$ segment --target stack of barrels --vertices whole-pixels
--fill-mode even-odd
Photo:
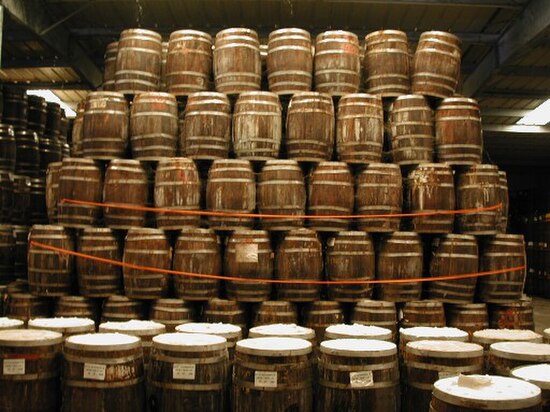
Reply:
[[[387,29],[366,35],[364,49],[355,34],[344,31],[321,32],[314,41],[305,29],[281,29],[270,33],[264,63],[256,31],[241,28],[223,30],[214,37],[196,30],[176,30],[164,44],[159,34],[145,29],[128,29],[106,49],[104,90],[90,93],[79,107],[72,134],[71,155],[48,172],[48,224],[31,228],[27,284],[20,282],[6,287],[5,315],[28,322],[29,318],[63,316],[77,308],[81,316],[112,323],[149,319],[164,325],[169,334],[138,334],[148,355],[149,384],[156,388],[147,403],[169,410],[181,403],[221,411],[230,398],[235,410],[246,411],[260,404],[271,410],[357,410],[398,411],[402,394],[404,405],[433,405],[433,411],[459,410],[441,388],[431,401],[434,381],[461,373],[484,373],[487,360],[483,346],[469,342],[481,328],[533,329],[531,301],[521,300],[525,278],[525,248],[522,235],[507,234],[508,200],[506,174],[493,165],[482,164],[482,133],[478,102],[457,94],[461,54],[459,38],[447,32],[424,32],[413,54],[404,32]],[[64,401],[80,409],[93,380],[106,380],[104,364],[109,356],[126,359],[139,382],[143,366],[136,366],[138,341],[128,332],[122,336],[110,335],[67,338],[64,351],[67,374]],[[238,325],[245,341],[238,332],[206,327],[193,339],[177,325],[195,321]],[[143,407],[143,392],[126,387],[125,398]],[[410,330],[412,338],[399,342],[399,326]],[[455,279],[456,275],[481,272],[487,276]],[[77,366],[79,357],[93,360],[91,367]],[[267,69],[267,79],[261,77],[263,63]],[[320,392],[313,400],[316,381]],[[346,322],[355,324],[324,329]],[[99,344],[105,351],[92,351]]]
[[[533,214],[524,217],[524,229],[526,245],[528,272],[526,287],[529,293],[546,298],[550,298],[550,214],[537,211]],[[546,207],[542,207],[538,210],[546,210]]]

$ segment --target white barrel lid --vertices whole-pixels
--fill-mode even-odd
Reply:
[[[541,400],[541,390],[537,386],[518,379],[506,377],[485,375],[460,375],[458,376],[442,379],[435,382],[433,392],[433,396],[440,400],[452,405],[479,410],[497,411],[514,410],[531,407],[540,404]]]
[[[523,366],[513,369],[511,373],[513,377],[521,379],[534,384],[539,387],[543,390],[550,390],[550,364],[540,364],[534,365]]]
[[[261,337],[242,340],[236,343],[236,352],[252,355],[271,357],[292,356],[305,355],[311,353],[312,349],[312,344],[306,340],[298,338],[280,337]]]
[[[468,358],[483,357],[483,347],[477,344],[473,343],[458,341],[424,340],[407,342],[405,350],[408,353],[424,356],[428,356],[438,358]]]
[[[46,330],[22,329],[7,329],[5,330],[0,330],[0,346],[9,347],[23,347],[48,346],[58,344],[63,342],[63,338],[62,334],[57,332]]]
[[[141,339],[138,337],[126,334],[118,333],[95,333],[93,334],[86,334],[74,335],[67,338],[65,342],[65,347],[73,349],[104,351],[114,351],[138,348],[141,346]]]
[[[359,324],[355,323],[356,324],[337,324],[328,326],[325,330],[325,339],[331,339],[352,338],[361,339],[392,340],[392,333],[389,329],[376,326]]]
[[[538,363],[550,362],[550,344],[527,342],[497,342],[490,345],[490,354],[501,358],[517,360],[523,360]]]
[[[157,322],[145,320],[131,320],[127,321],[113,321],[101,323],[99,326],[99,333],[110,332],[116,332],[128,334],[136,336],[152,336],[164,333],[166,330],[166,326]]]
[[[4,317],[0,317],[0,329],[5,329],[18,328],[23,326],[24,324],[23,320]]]
[[[536,342],[534,343],[542,342],[542,337],[541,335],[530,330],[522,329],[484,329],[473,332],[473,341],[476,343],[488,344],[506,341],[515,341]]]
[[[281,324],[271,324],[263,325],[251,328],[248,335],[250,338],[269,337],[289,337],[310,340],[315,339],[315,331],[312,329],[296,325],[296,324]]]
[[[87,318],[67,317],[59,317],[55,318],[39,318],[33,319],[28,322],[29,329],[41,329],[50,330],[62,333],[74,333],[95,332],[95,324],[93,320]]]
[[[178,332],[176,333],[165,333],[153,337],[153,347],[178,352],[200,352],[212,350],[220,350],[225,349],[227,345],[227,341],[224,337],[210,334],[192,333],[184,333]]]
[[[469,337],[468,333],[458,328],[446,327],[413,327],[411,328],[401,328],[399,332],[401,337],[406,338],[410,341],[421,340],[450,340],[467,341]]]
[[[543,334],[546,340],[550,340],[550,328],[543,330]]]
[[[238,339],[242,337],[242,330],[239,326],[227,323],[217,323],[195,322],[191,322],[176,326],[175,330],[178,332],[190,333],[209,334],[221,336],[227,339]]]
[[[320,345],[320,351],[323,353],[349,357],[377,357],[393,355],[397,353],[397,347],[394,343],[381,340],[346,338],[348,339],[336,339],[323,341]]]

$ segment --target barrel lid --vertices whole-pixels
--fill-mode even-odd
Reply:
[[[516,368],[512,370],[511,375],[516,378],[521,379],[534,384],[540,388],[544,390],[550,390],[550,364],[539,364],[537,365],[533,365],[523,366]]]
[[[84,227],[82,230],[83,235],[93,234],[96,233],[107,234],[112,235],[113,233],[112,229],[107,227]]]
[[[0,329],[4,329],[17,328],[23,326],[24,322],[22,320],[5,317],[0,317]]]
[[[201,352],[207,350],[216,350],[226,348],[227,342],[226,337],[211,334],[195,333],[181,333],[165,333],[153,337],[153,346],[157,348],[179,352]]]
[[[211,43],[212,39],[212,36],[208,33],[202,31],[190,29],[182,29],[174,31],[170,34],[170,39],[178,40],[177,39],[177,37],[183,35],[193,35],[198,37],[202,37],[209,40]]]
[[[323,353],[346,356],[349,357],[367,357],[392,355],[397,353],[397,348],[394,343],[380,340],[347,338],[345,339],[336,339],[323,341],[320,345],[320,351]]]
[[[0,346],[13,347],[22,347],[45,346],[54,345],[63,342],[63,335],[57,332],[45,330],[23,329],[7,329],[0,331]]]
[[[470,375],[466,376],[461,375],[439,380],[434,384],[433,396],[447,403],[454,405],[477,410],[488,410],[492,411],[507,410],[516,410],[524,408],[528,408],[540,404],[541,400],[541,391],[537,386],[521,380],[507,377],[484,375]]]
[[[369,39],[369,38],[377,36],[381,34],[390,34],[397,35],[406,39],[407,39],[407,34],[404,32],[399,30],[391,29],[381,29],[383,30],[379,30],[372,32],[368,33],[365,37],[365,40]]]
[[[114,332],[125,333],[136,336],[150,336],[164,333],[166,329],[165,325],[157,322],[145,320],[131,320],[127,321],[116,322],[114,321],[101,323],[99,326],[99,333],[110,332]]]
[[[343,36],[349,37],[353,39],[358,42],[358,36],[354,33],[349,31],[341,30],[327,30],[317,35],[316,39],[319,40],[328,37],[339,36]]]
[[[292,159],[270,159],[265,162],[263,169],[262,170],[262,171],[266,169],[267,168],[271,168],[284,165],[284,166],[288,166],[290,165],[299,168],[299,165],[297,161]]]
[[[148,29],[136,28],[129,28],[131,29],[126,29],[121,32],[121,38],[125,35],[144,35],[152,37],[159,40],[160,41],[162,40],[162,36],[157,32]]]
[[[440,107],[445,105],[447,104],[466,103],[470,105],[474,105],[474,106],[478,107],[478,101],[474,99],[462,96],[453,96],[455,97],[450,97],[443,99],[443,100]]]
[[[548,340],[550,340],[550,328],[546,329],[543,332],[544,337]]]
[[[253,239],[256,240],[262,241],[264,240],[269,241],[268,233],[270,233],[266,230],[252,229],[237,229],[231,233],[230,239],[243,235],[260,237],[260,239]]]
[[[103,351],[114,351],[137,348],[141,346],[141,341],[139,337],[129,335],[120,333],[90,333],[88,334],[81,334],[68,337],[65,342],[65,347],[72,349],[79,349]]]
[[[176,326],[176,332],[210,334],[214,335],[221,336],[227,339],[233,339],[242,337],[242,330],[239,326],[227,323],[221,323],[191,322]]]
[[[407,338],[409,340],[456,340],[467,341],[469,336],[467,332],[457,328],[447,327],[414,327],[410,328],[400,328],[400,335]]]
[[[490,345],[490,354],[501,358],[517,360],[523,360],[538,363],[550,362],[550,344],[527,342],[497,342]]]
[[[485,329],[478,331],[473,332],[473,342],[477,343],[486,344],[507,341],[521,341],[538,343],[542,342],[542,337],[541,335],[530,330],[516,329]]]
[[[86,98],[88,100],[89,100],[97,98],[109,98],[109,97],[113,98],[117,98],[125,101],[124,94],[118,92],[112,91],[94,91],[89,93],[88,94]]]
[[[462,234],[458,234],[451,233],[441,236],[441,241],[465,240],[470,241],[477,244],[476,237],[472,235]],[[469,305],[484,305],[483,303],[479,304],[478,304],[473,303]]]
[[[395,303],[393,302],[379,300],[375,300],[363,299],[365,300],[361,300],[356,304],[356,308],[358,307],[379,308],[391,308],[395,309]]]
[[[87,318],[67,317],[58,317],[54,318],[39,318],[33,319],[28,322],[29,329],[43,329],[50,330],[62,333],[79,333],[95,331],[95,324],[93,320]]]
[[[266,337],[270,336],[275,337],[288,337],[299,338],[307,340],[315,339],[315,331],[312,329],[296,325],[291,323],[287,324],[280,323],[278,324],[271,324],[253,327],[249,331],[249,337],[252,338]]]
[[[293,27],[289,27],[291,28],[281,28],[270,32],[269,35],[269,40],[271,40],[273,36],[274,37],[280,34],[297,34],[302,35],[308,38],[308,39],[312,37],[311,36],[309,32],[301,28]]]
[[[477,310],[481,309],[486,311],[487,309],[487,304],[483,303],[468,303],[464,304],[449,304],[447,307],[451,310]]]
[[[467,342],[455,341],[421,340],[407,343],[405,351],[413,354],[441,358],[462,358],[483,357],[483,347],[477,344]]]
[[[375,326],[364,325],[355,323],[356,324],[337,324],[328,326],[325,330],[325,338],[328,339],[354,338],[361,339],[386,340],[392,340],[392,331],[386,328]]]
[[[281,337],[262,337],[260,338],[255,338],[242,340],[236,343],[236,351],[244,354],[255,355],[270,357],[293,356],[309,354],[312,350],[312,344],[306,340],[297,338]]]

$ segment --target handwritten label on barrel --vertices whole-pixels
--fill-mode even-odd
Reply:
[[[277,372],[259,371],[255,371],[254,380],[254,387],[274,388],[278,387],[277,386]]]
[[[106,376],[106,365],[89,363],[85,363],[84,366],[83,378],[86,379],[101,381],[104,381]]]
[[[4,359],[3,364],[3,374],[6,375],[24,375],[25,373],[25,359]]]
[[[369,387],[374,384],[373,375],[373,371],[362,371],[360,372],[350,372],[350,384],[352,388],[360,388]]]
[[[244,243],[235,245],[236,261],[239,263],[258,263],[258,244],[254,243]]]
[[[94,100],[88,102],[90,110],[91,109],[102,109],[107,107],[107,100]]]
[[[177,363],[173,365],[173,379],[191,380],[195,380],[196,370],[196,364],[189,364]]]

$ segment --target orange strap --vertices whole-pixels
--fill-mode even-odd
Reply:
[[[52,251],[62,254],[73,256],[130,269],[181,276],[217,280],[247,282],[285,284],[322,285],[342,285],[365,284],[391,284],[442,281],[457,280],[475,278],[485,276],[497,275],[515,271],[524,270],[527,266],[522,266],[482,272],[456,275],[408,279],[368,280],[323,281],[313,280],[270,279],[246,278],[194,273],[138,265],[99,257],[52,246],[31,240],[29,246]]]

